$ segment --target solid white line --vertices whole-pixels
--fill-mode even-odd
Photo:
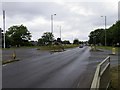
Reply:
[[[79,88],[80,84],[81,83],[78,83],[77,88]]]

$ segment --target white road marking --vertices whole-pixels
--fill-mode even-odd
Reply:
[[[8,64],[5,64],[1,66],[6,66]]]
[[[77,88],[79,88],[80,84],[81,83],[78,83]]]

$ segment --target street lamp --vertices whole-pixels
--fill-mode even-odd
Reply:
[[[106,34],[106,16],[100,16],[105,18],[105,47],[106,45],[106,40],[107,42],[106,37],[107,37]]]
[[[51,33],[53,33],[53,16],[57,15],[56,14],[52,14],[54,15],[51,15]]]
[[[61,25],[59,26],[58,24],[57,28],[58,27],[60,31],[59,30],[60,36],[60,40],[61,38]]]
[[[61,38],[61,25],[60,27],[60,40]]]
[[[54,15],[51,15],[51,32],[53,35],[53,16],[57,15],[56,14],[52,14]],[[51,42],[53,43],[53,39]]]
[[[4,49],[5,47],[5,10],[3,10],[3,24],[4,36]]]

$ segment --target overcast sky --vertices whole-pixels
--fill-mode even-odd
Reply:
[[[60,27],[58,26],[61,26],[62,34],[62,40],[70,40],[71,42],[76,38],[78,38],[80,40],[84,40],[84,41],[89,39],[88,36],[91,31],[98,28],[104,28],[104,18],[100,16],[107,16],[107,28],[117,21],[118,17],[118,2],[75,2],[64,2],[56,1],[58,2],[53,1],[55,2],[2,2],[0,5],[2,5],[2,9],[0,13],[1,20],[0,21],[0,26],[2,29],[2,10],[4,9],[6,12],[6,31],[10,26],[15,25],[19,25],[23,24],[23,25],[27,26],[28,30],[31,32],[32,36],[32,40],[38,40],[44,32],[51,32],[51,15],[56,14],[56,16],[54,16],[54,28],[53,33],[55,37],[55,38],[60,37]]]

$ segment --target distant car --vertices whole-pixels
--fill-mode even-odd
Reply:
[[[83,48],[83,45],[80,45],[79,48]]]

